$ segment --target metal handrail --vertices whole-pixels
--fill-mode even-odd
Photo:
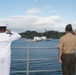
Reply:
[[[58,48],[45,47],[32,47],[26,46],[28,47],[12,47],[14,50],[15,48],[18,49],[16,48],[22,49],[26,49],[27,51],[27,58],[25,59],[11,59],[15,61],[17,60],[26,61],[27,61],[27,69],[23,71],[11,71],[11,73],[25,73],[26,71],[26,75],[29,75],[30,72],[61,72],[61,70],[29,70],[29,61],[31,60],[35,61],[33,60],[48,60],[52,59],[53,60],[57,60],[57,58],[34,58],[36,59],[32,58],[32,59],[29,58],[30,54],[29,55],[30,49],[34,48],[33,49],[37,48],[35,49],[39,48],[37,49],[56,49]]]

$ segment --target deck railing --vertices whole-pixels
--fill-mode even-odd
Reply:
[[[21,61],[25,61],[26,59],[27,64],[27,66],[26,70],[18,71],[11,71],[11,73],[26,73],[26,75],[29,75],[29,73],[42,72],[61,72],[61,70],[29,70],[29,61],[33,60],[31,61],[44,60],[52,60],[50,59],[55,60],[57,60],[57,58],[36,58],[30,59],[29,55],[30,57],[30,49],[51,49],[49,50],[53,49],[57,49],[58,48],[45,47],[32,47],[28,46],[26,47],[14,47],[11,49],[18,49],[16,48],[21,49],[26,49],[27,51],[27,58],[25,59],[12,59],[14,61],[20,60]],[[26,67],[25,64],[24,66]]]

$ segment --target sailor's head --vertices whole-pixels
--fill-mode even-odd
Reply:
[[[6,30],[7,24],[0,24],[0,32],[5,32]]]
[[[65,29],[65,31],[71,32],[72,30],[72,25],[70,24],[68,24]]]

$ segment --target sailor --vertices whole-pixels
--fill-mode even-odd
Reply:
[[[5,24],[0,24],[0,75],[10,75],[10,71],[11,61],[11,45],[12,41],[16,40],[21,38],[21,37],[18,33],[7,29],[7,25]],[[10,34],[9,35],[9,33],[10,33]],[[10,37],[10,35],[11,35],[11,36]]]
[[[62,65],[62,73],[63,73],[63,75],[75,75],[75,61],[76,59],[75,59],[75,50],[76,50],[76,32],[73,29],[71,24],[66,25],[66,27],[65,27],[65,32],[67,33],[60,38],[59,40],[59,43],[58,43],[58,59],[59,59],[59,61],[61,64]],[[72,34],[72,33],[74,33]],[[73,35],[74,34],[74,35]]]

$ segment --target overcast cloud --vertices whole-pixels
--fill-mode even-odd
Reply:
[[[33,8],[31,10],[30,8],[27,12],[26,10],[26,15],[18,15],[4,19],[0,19],[0,23],[4,23],[8,24],[8,28],[9,28],[18,32],[24,32],[28,30],[33,30],[42,32],[46,30],[44,29],[49,30],[63,31],[64,31],[64,28],[65,24],[60,21],[62,21],[62,17],[61,17],[58,15],[49,16],[45,17],[43,16],[39,16],[37,15],[43,12],[39,9]],[[51,7],[49,6],[47,6],[47,9]],[[76,23],[76,22],[74,22],[74,26]]]

